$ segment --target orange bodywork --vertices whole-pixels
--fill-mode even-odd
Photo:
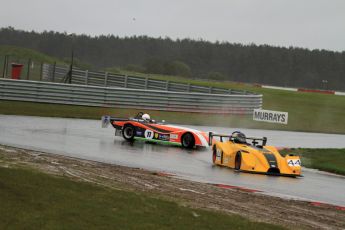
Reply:
[[[213,155],[212,159],[214,164],[236,169],[242,171],[255,173],[272,174],[276,175],[297,176],[301,176],[301,164],[300,157],[292,155],[287,155],[283,157],[274,146],[255,146],[250,144],[246,144],[236,143],[230,140],[224,142],[220,141],[216,141],[212,146]]]
[[[165,141],[175,143],[181,143],[181,139],[183,135],[187,133],[191,133],[195,140],[195,146],[201,146],[205,147],[208,146],[208,134],[205,132],[183,127],[173,125],[145,122],[129,120],[123,121],[115,121],[117,120],[111,122],[114,128],[121,130],[124,126],[129,125],[136,127],[136,136],[139,137],[144,138],[147,140],[153,140]]]

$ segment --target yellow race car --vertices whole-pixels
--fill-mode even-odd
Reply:
[[[230,135],[209,133],[209,144],[212,148],[213,153],[212,158],[214,164],[229,167],[239,171],[240,171],[273,175],[294,176],[294,177],[301,176],[301,161],[299,156],[287,155],[285,157],[281,156],[277,149],[273,146],[266,146],[267,138],[265,137],[261,138],[247,137],[242,133],[237,130]],[[251,144],[247,143],[247,140],[251,140]],[[219,137],[218,141],[213,137]],[[260,141],[262,145],[258,145]]]

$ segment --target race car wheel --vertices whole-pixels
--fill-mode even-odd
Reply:
[[[235,168],[236,170],[240,170],[241,168],[241,161],[242,159],[241,152],[237,152],[236,156],[235,157]]]
[[[213,149],[212,160],[215,165],[217,154],[217,149],[215,145]]]
[[[190,133],[186,133],[181,137],[181,141],[182,147],[191,149],[192,148],[195,146],[195,141],[194,136]]]
[[[126,127],[125,125],[122,131],[123,138],[129,141],[133,141],[135,134],[135,130],[134,126],[130,125],[126,125]]]

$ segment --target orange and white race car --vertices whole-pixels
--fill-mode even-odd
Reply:
[[[140,112],[133,118],[118,118],[107,116],[102,116],[102,127],[107,127],[110,123],[115,129],[115,136],[123,136],[123,138],[129,141],[133,141],[135,139],[142,139],[146,141],[161,142],[166,142],[180,145],[185,148],[204,147],[208,147],[209,138],[208,133],[189,128],[172,125],[165,124],[164,122],[159,123],[151,119],[149,115],[144,113]]]

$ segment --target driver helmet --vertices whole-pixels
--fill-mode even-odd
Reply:
[[[246,138],[245,134],[239,131],[236,131],[232,133],[232,137],[233,137],[235,143],[241,143],[245,144],[246,142]]]
[[[150,115],[148,114],[143,114],[142,117],[143,120],[150,121]]]

